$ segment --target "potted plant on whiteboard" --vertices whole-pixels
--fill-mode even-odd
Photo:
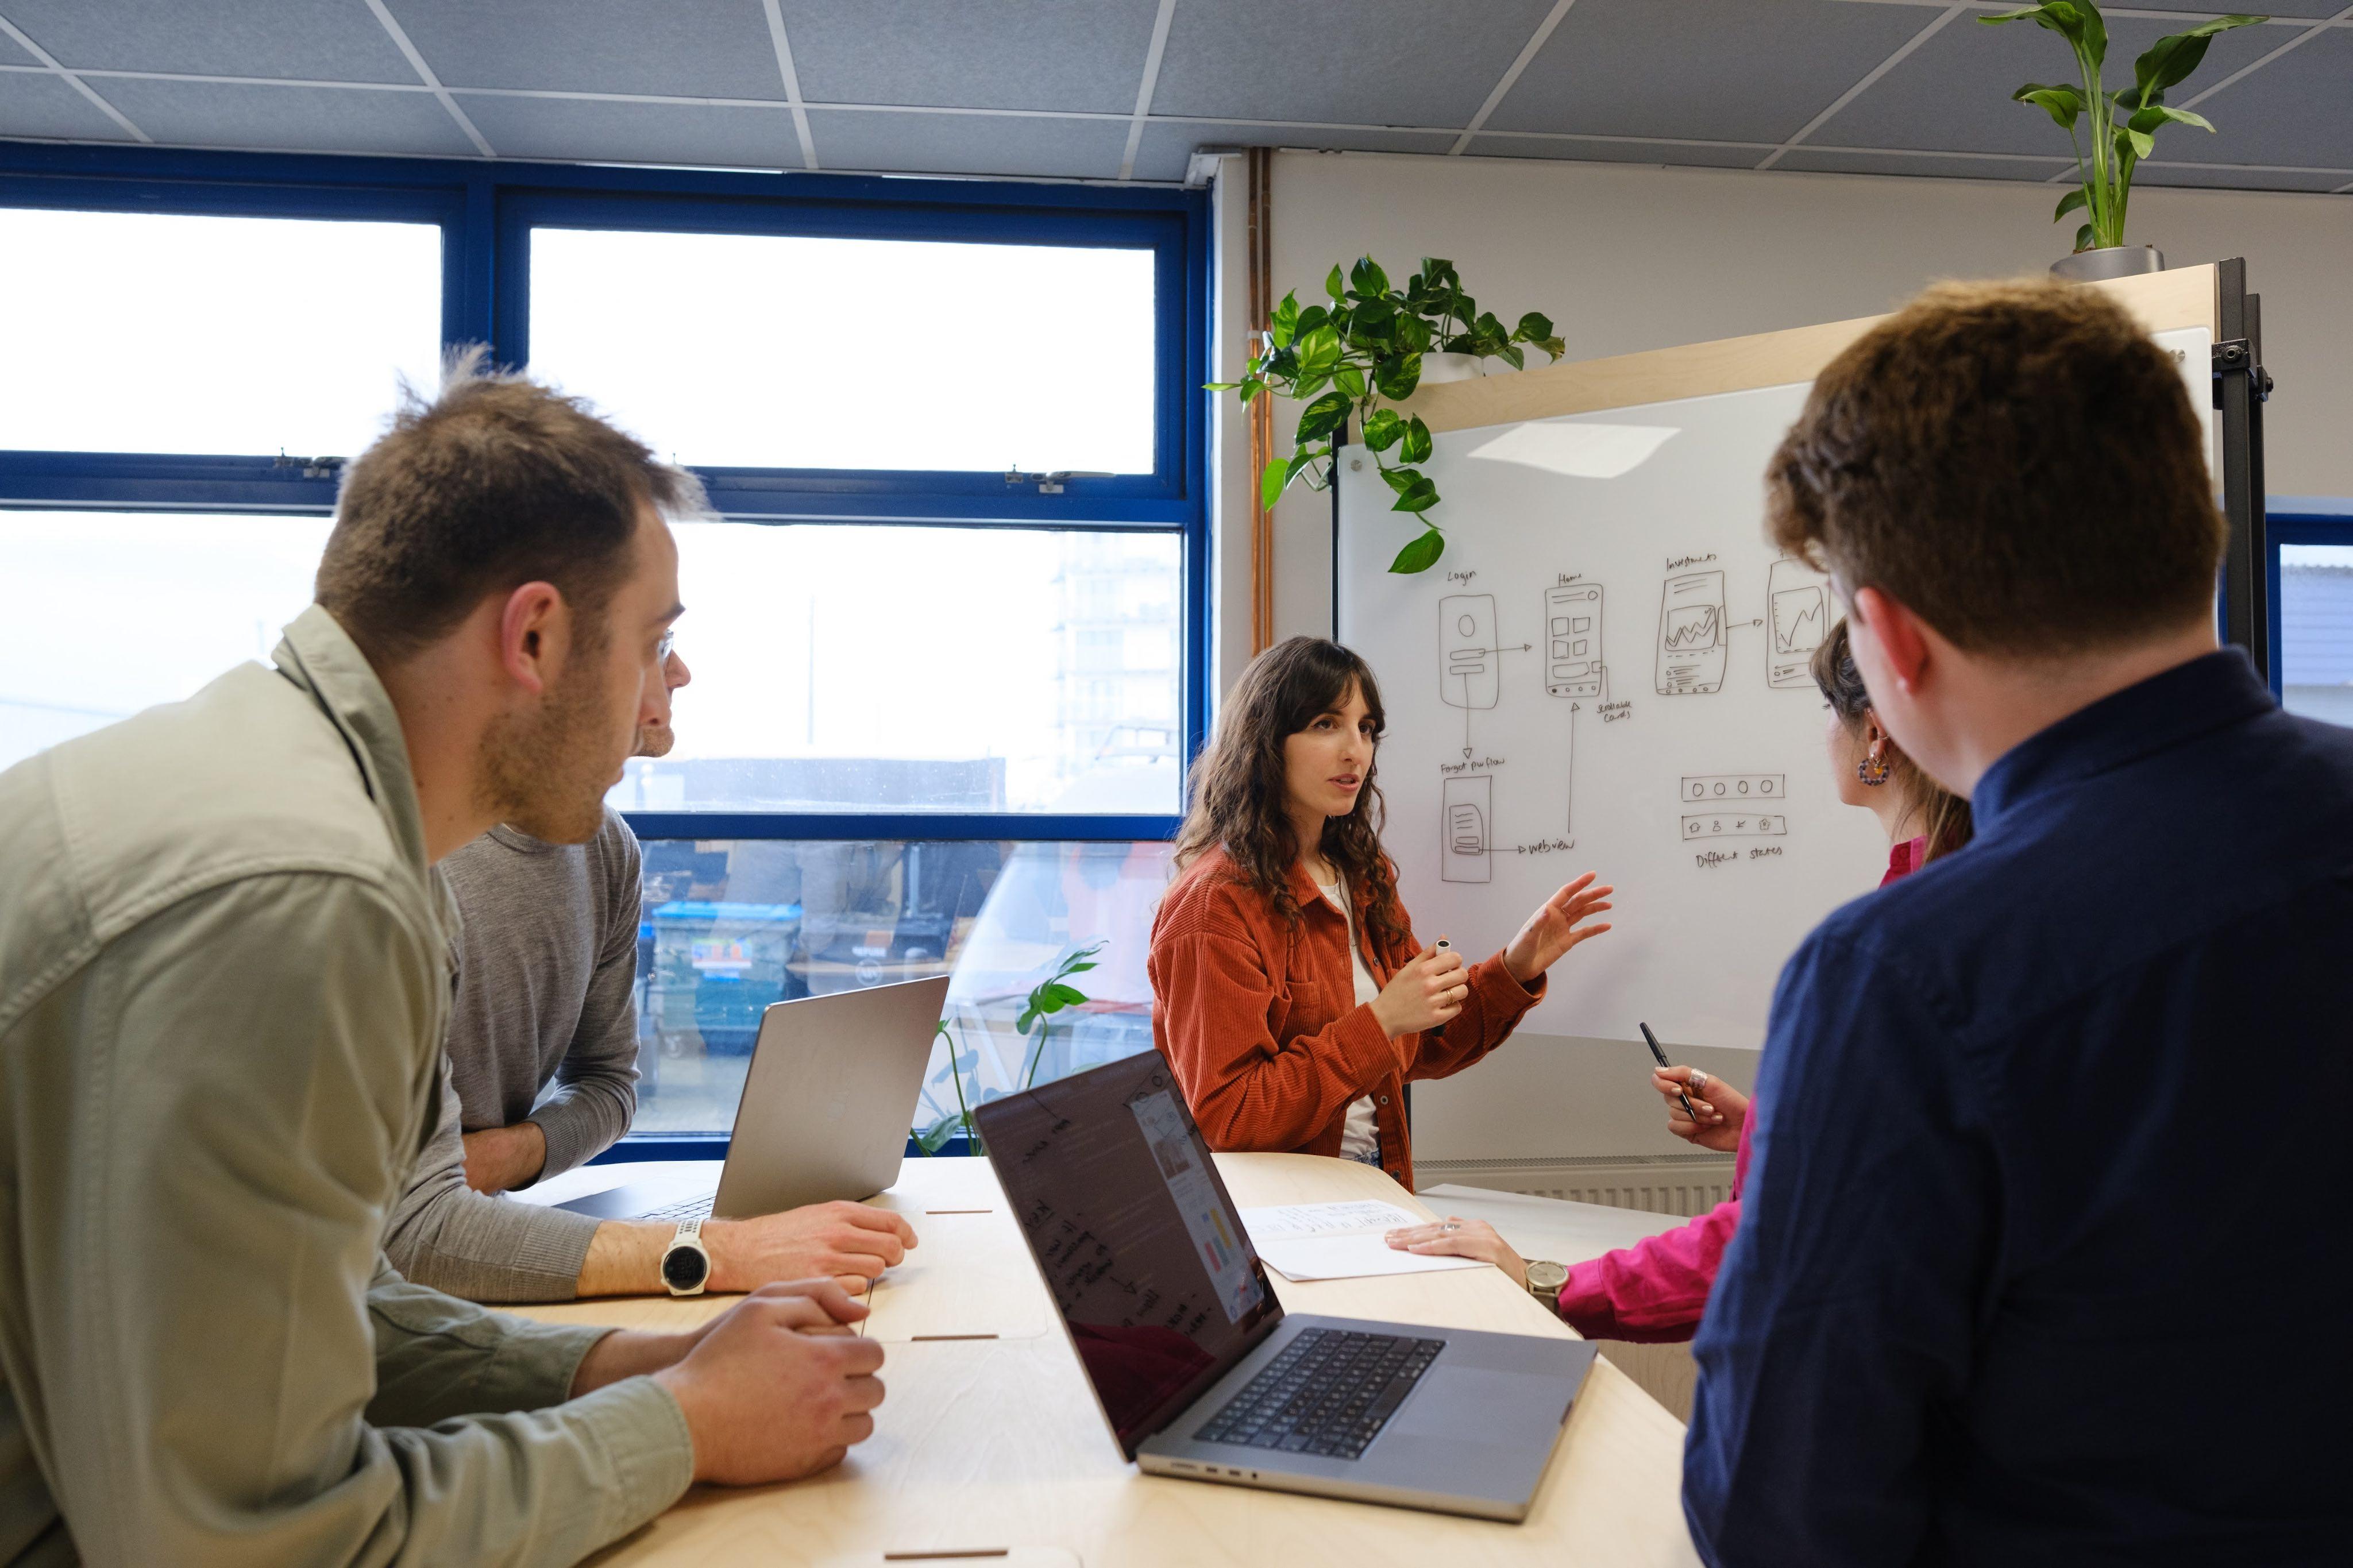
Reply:
[[[1378,263],[1365,256],[1345,275],[1335,264],[1324,282],[1329,302],[1300,307],[1294,290],[1281,300],[1241,381],[1208,384],[1212,390],[1234,390],[1244,402],[1274,393],[1303,403],[1290,456],[1272,456],[1260,477],[1262,503],[1270,508],[1296,479],[1319,490],[1330,487],[1337,449],[1353,419],[1357,435],[1395,497],[1391,509],[1419,520],[1422,530],[1403,546],[1388,569],[1409,574],[1429,569],[1443,553],[1443,532],[1429,514],[1440,500],[1435,484],[1417,467],[1431,455],[1432,435],[1419,416],[1401,416],[1393,405],[1408,398],[1423,380],[1457,379],[1432,374],[1437,356],[1456,356],[1452,374],[1493,357],[1520,369],[1530,346],[1557,361],[1566,348],[1546,316],[1530,311],[1509,328],[1466,293],[1451,261],[1427,258],[1403,289],[1393,289]]]
[[[2268,17],[2235,14],[2206,20],[2184,33],[2160,37],[2136,60],[2134,84],[2114,89],[2104,89],[2103,69],[2107,43],[2105,21],[2094,0],[2047,0],[2042,5],[1978,19],[1987,26],[2030,20],[2066,39],[2076,60],[2081,85],[2029,82],[2011,94],[2014,100],[2041,106],[2074,142],[2080,182],[2056,206],[2054,221],[2082,211],[2073,254],[2052,266],[2053,274],[2081,281],[2162,270],[2164,258],[2154,246],[2126,247],[2123,234],[2135,168],[2153,152],[2155,132],[2171,123],[2214,132],[2212,123],[2192,111],[2164,103],[2165,93],[2182,82],[2202,63],[2212,37],[2234,28],[2267,21]]]

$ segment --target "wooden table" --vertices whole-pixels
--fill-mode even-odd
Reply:
[[[876,1435],[834,1471],[794,1484],[744,1489],[697,1487],[659,1520],[595,1560],[601,1563],[814,1563],[983,1561],[1000,1568],[1042,1565],[1305,1568],[1311,1564],[1545,1564],[1548,1568],[1695,1563],[1679,1502],[1683,1426],[1606,1360],[1596,1362],[1528,1521],[1515,1525],[1142,1475],[1119,1456],[985,1159],[911,1159],[895,1188],[871,1201],[909,1215],[923,1244],[877,1289],[871,1330],[889,1345]],[[1497,1270],[1485,1269],[1306,1283],[1270,1277],[1286,1310],[1441,1326],[1575,1337]],[[1350,1162],[1291,1154],[1218,1155],[1222,1176],[1240,1206],[1375,1198],[1429,1212],[1378,1170]],[[660,1329],[688,1326],[725,1307],[732,1298],[607,1300],[523,1310],[538,1319]],[[569,1173],[554,1199],[628,1178],[630,1166]]]

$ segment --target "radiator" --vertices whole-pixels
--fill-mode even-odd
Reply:
[[[1496,1160],[1416,1161],[1416,1180],[1424,1188],[1448,1183],[1500,1191],[1683,1216],[1702,1214],[1729,1197],[1735,1165],[1733,1157],[1708,1154]]]

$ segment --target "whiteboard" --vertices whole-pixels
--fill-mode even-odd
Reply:
[[[1612,931],[1569,953],[1524,1032],[1634,1040],[1639,1019],[1678,1045],[1758,1047],[1778,973],[1803,936],[1831,910],[1877,885],[1888,846],[1873,815],[1839,803],[1831,773],[1827,711],[1807,662],[1839,614],[1826,580],[1765,542],[1762,473],[1810,386],[1809,382],[1439,434],[1425,471],[1439,486],[1448,547],[1436,569],[1393,576],[1388,563],[1414,530],[1361,447],[1341,452],[1337,635],[1375,669],[1388,718],[1376,775],[1388,805],[1384,838],[1419,938],[1447,934],[1471,956],[1497,952],[1541,900],[1588,868],[1616,886]],[[2208,331],[2198,327],[2157,334],[2178,355],[2211,435]]]

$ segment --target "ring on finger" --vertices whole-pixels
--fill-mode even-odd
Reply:
[[[1708,1079],[1708,1075],[1702,1069],[1694,1068],[1689,1086],[1691,1093],[1699,1094],[1704,1092]]]

